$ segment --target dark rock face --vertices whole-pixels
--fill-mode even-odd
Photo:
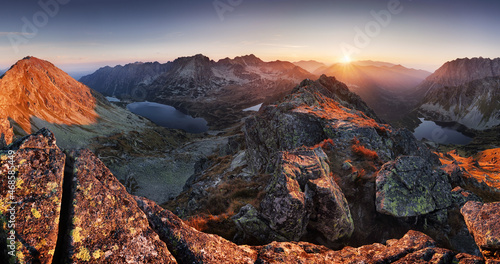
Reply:
[[[484,129],[493,127],[500,124],[499,103],[500,95],[499,91],[500,83],[500,58],[493,59],[483,58],[466,58],[447,62],[416,88],[416,94],[412,96],[419,99],[417,114],[422,117],[436,121],[451,121],[460,123],[470,128],[477,129]]]
[[[120,98],[134,95],[134,90],[151,84],[152,82],[162,74],[166,72],[171,68],[172,64],[170,63],[161,64],[157,62],[152,63],[133,63],[122,66],[120,65],[112,68],[108,67],[101,68],[92,74],[82,77],[79,81],[101,93],[108,96],[115,96]],[[136,96],[140,96],[137,93]]]
[[[345,85],[332,78],[323,76],[317,81],[305,80],[288,95],[282,99],[262,108],[257,115],[246,120],[245,127],[248,163],[255,173],[273,173],[273,179],[267,190],[268,192],[259,209],[263,216],[262,222],[240,213],[235,219],[241,231],[251,235],[257,233],[253,227],[263,230],[264,223],[269,225],[270,229],[276,231],[282,228],[286,231],[279,234],[293,241],[302,235],[312,235],[311,231],[318,232],[328,241],[335,241],[342,237],[348,237],[354,225],[353,240],[363,240],[373,236],[383,237],[382,230],[372,230],[379,217],[375,207],[375,181],[376,173],[384,163],[391,162],[401,156],[416,156],[421,163],[415,165],[415,173],[422,168],[430,172],[426,180],[439,180],[439,185],[425,184],[430,206],[419,213],[426,214],[450,206],[451,188],[445,174],[440,172],[432,173],[432,168],[438,164],[438,158],[419,142],[406,130],[396,130],[381,122],[358,96],[350,92]],[[332,175],[324,178],[331,182],[335,179],[349,205],[353,224],[339,225],[331,229],[344,230],[337,234],[331,230],[318,228],[316,221],[338,223],[332,219],[340,214],[313,209],[308,203],[317,203],[312,194],[325,194],[323,182],[307,186],[306,181],[300,179],[309,173],[298,168],[323,167],[326,163]],[[327,155],[308,164],[308,154],[298,159],[302,145],[314,149],[321,147]],[[294,164],[300,173],[290,174],[282,173],[285,164]],[[434,201],[431,193],[434,187],[442,192],[442,200]],[[406,188],[418,194],[416,184]],[[390,214],[399,217],[417,215],[416,214]],[[284,208],[291,208],[284,211],[276,217],[275,212],[280,212]],[[345,206],[327,206],[333,210]],[[405,200],[409,198],[402,194],[400,199]],[[241,227],[245,221],[250,227]],[[269,239],[278,240],[273,234]],[[292,159],[284,162],[284,156]],[[422,206],[412,201],[413,206]],[[307,226],[308,233],[303,233]],[[248,210],[252,215],[254,210]],[[310,212],[302,208],[309,208]],[[388,229],[392,232],[397,229]],[[391,233],[389,237],[397,234]],[[310,218],[309,222],[303,221]]]
[[[15,151],[14,159],[18,167],[15,194],[15,200],[19,201],[15,208],[16,225],[14,229],[16,232],[15,257],[10,258],[11,263],[62,263],[68,261],[72,263],[176,263],[166,246],[150,228],[146,217],[137,206],[133,198],[101,162],[88,150],[73,152],[67,157],[56,145],[56,140],[51,132],[44,129],[33,135],[26,136],[10,145],[8,150]],[[9,181],[2,179],[1,208],[2,233],[11,232],[7,225],[9,193],[7,193]],[[6,170],[9,159],[9,152],[2,151],[2,176],[8,174]],[[2,257],[12,257],[6,252],[1,252]],[[2,235],[1,245],[6,241]],[[63,187],[69,184],[69,188]]]
[[[500,202],[495,203],[485,204],[480,202],[469,201],[462,207],[461,212],[464,218],[468,228],[474,237],[474,238],[484,257],[493,261],[500,261],[500,223],[499,219],[500,215]]]
[[[420,115],[425,118],[437,121],[453,122],[457,122],[473,129],[485,129],[494,127],[500,124],[500,77],[487,77],[487,78],[476,80],[457,86],[449,87],[447,86],[429,91],[418,110]]]
[[[356,138],[369,149],[375,151],[380,159],[385,162],[389,161],[400,155],[415,155],[422,156],[426,159],[432,159],[433,164],[437,164],[437,158],[433,155],[414,138],[408,130],[394,131],[388,126],[384,124],[366,104],[356,95],[350,92],[346,85],[330,77],[323,76],[316,81],[305,80],[294,89],[291,94],[281,100],[263,108],[257,116],[246,119],[245,132],[249,154],[249,162],[255,170],[273,171],[273,165],[276,161],[276,153],[281,150],[292,150],[303,145],[312,146],[328,138],[332,138],[336,146],[342,148],[350,148],[353,139]]]
[[[329,240],[334,241],[344,237],[349,237],[354,229],[348,205],[342,192],[331,176],[326,155],[321,148],[311,150],[302,149],[292,152],[283,152],[279,160],[277,170],[273,182],[269,184],[266,196],[260,204],[262,218],[269,223],[270,228],[285,238],[294,241],[299,240],[305,233],[308,227],[325,235]]]
[[[405,217],[423,215],[437,210],[446,208],[450,206],[452,202],[451,191],[451,186],[445,173],[441,170],[433,171],[432,166],[420,157],[410,156],[402,156],[392,162],[386,163],[377,174],[376,185],[377,190],[376,199],[377,211],[398,217]]]
[[[500,58],[493,59],[483,58],[466,58],[462,59],[459,59],[452,61],[446,63],[425,80],[439,85],[433,87],[454,86],[461,85],[474,80],[482,79],[486,77],[500,76]]]

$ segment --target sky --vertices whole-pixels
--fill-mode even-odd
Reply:
[[[500,57],[500,1],[496,0],[278,0],[186,0],[182,1],[154,0],[21,0],[3,2],[0,11],[0,70],[9,67],[17,61],[28,55],[47,60],[66,71],[92,71],[107,65],[112,66],[140,61],[158,61],[163,63],[182,56],[190,56],[201,53],[214,60],[250,54],[254,54],[265,61],[280,60],[294,61],[305,60],[315,60],[329,64],[342,61],[347,57],[353,60],[374,60],[392,62],[409,67],[433,71],[447,61],[467,57]]]

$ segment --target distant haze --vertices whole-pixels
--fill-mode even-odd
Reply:
[[[346,57],[341,47],[350,46],[357,50],[351,54],[352,60],[374,60],[391,62],[409,67],[433,71],[445,62],[456,58],[471,57],[500,57],[500,35],[496,33],[500,27],[500,1],[491,0],[477,1],[462,0],[448,1],[418,0],[345,1],[337,0],[322,1],[278,0],[273,1],[255,0],[230,1],[226,0],[193,0],[189,1],[147,0],[143,1],[121,0],[98,1],[94,0],[44,0],[40,1],[6,1],[0,10],[0,69],[8,68],[18,60],[30,54],[49,61],[68,72],[91,71],[101,66],[123,64],[138,61],[153,61],[166,62],[179,57],[201,53],[216,60],[226,57],[233,57],[252,53],[266,61],[279,60],[297,61],[310,59],[329,64],[340,61]]]

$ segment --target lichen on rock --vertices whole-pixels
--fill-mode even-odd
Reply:
[[[420,157],[412,156],[402,156],[394,161],[386,163],[377,174],[376,185],[377,190],[376,197],[376,201],[377,211],[382,213],[399,217],[409,217],[427,214],[436,210],[443,209],[451,205],[452,201],[451,190],[451,186],[448,181],[447,175],[442,170],[433,170],[431,164]]]

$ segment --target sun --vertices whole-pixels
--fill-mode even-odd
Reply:
[[[346,55],[345,55],[342,61],[343,61],[343,63],[347,64],[351,63],[352,60],[351,60],[350,56]]]

